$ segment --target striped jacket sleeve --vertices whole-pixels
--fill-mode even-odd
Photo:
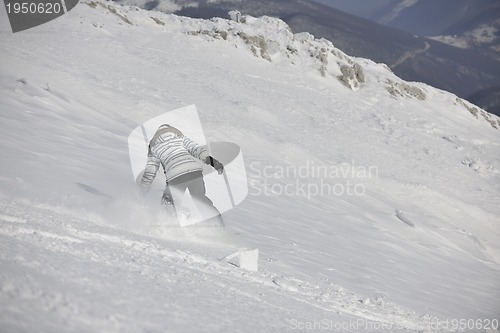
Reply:
[[[208,152],[205,146],[200,146],[196,143],[187,137],[185,135],[183,138],[183,143],[182,141],[183,146],[189,153],[189,154],[198,159],[202,161],[204,161],[205,158],[209,156]]]
[[[150,190],[148,189],[150,188],[153,181],[156,176],[158,169],[160,165],[160,159],[157,157],[150,151],[148,154],[148,158],[147,162],[141,181],[141,187],[145,193],[146,192]]]

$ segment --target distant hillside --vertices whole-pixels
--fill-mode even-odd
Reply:
[[[316,0],[339,10],[420,36],[433,36],[432,39],[462,49],[470,49],[468,57],[476,62],[481,62],[486,58],[490,59],[487,63],[490,69],[500,68],[500,1],[494,0],[442,0],[438,1],[430,0],[381,0],[368,2],[364,0]],[[473,102],[477,102],[491,112],[498,114],[500,106],[494,102],[499,97],[494,92],[498,84],[487,79],[482,83],[469,85],[472,90],[475,86],[478,90],[470,93]],[[424,81],[440,87],[445,87],[441,83],[434,80],[426,74],[422,76],[426,70],[422,68],[417,70],[400,68],[397,73],[409,79],[424,77]],[[468,85],[467,78],[463,76],[463,68],[458,67],[457,73],[451,77],[457,80],[457,84]],[[461,94],[461,89],[452,88],[449,90]],[[454,53],[459,51],[452,49],[448,49],[447,53]],[[494,83],[485,87],[486,82]],[[485,94],[489,92],[493,93],[490,97]],[[482,96],[478,100],[475,96]],[[487,100],[488,104],[481,102]],[[469,69],[474,70],[474,65]]]
[[[360,17],[404,31],[421,36],[433,36],[440,41],[461,48],[472,48],[477,52],[500,61],[500,1],[494,0],[443,0],[439,1],[429,0],[385,0],[373,1],[368,4],[363,0],[317,0],[320,2],[335,8]]]
[[[463,33],[463,28],[468,23],[472,23],[475,21],[474,25],[490,23],[496,20],[487,17],[486,13],[495,14],[491,9],[500,8],[500,2],[496,0],[413,0],[379,0],[375,1],[357,0],[316,0],[318,2],[354,15],[361,17],[414,34],[422,36],[430,36]],[[470,30],[473,26],[469,26],[466,30]]]

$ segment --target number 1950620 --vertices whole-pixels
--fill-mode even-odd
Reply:
[[[7,11],[10,15],[11,13],[18,14],[57,14],[62,13],[63,9],[60,3],[31,3],[27,2],[19,3],[7,3],[6,5]]]

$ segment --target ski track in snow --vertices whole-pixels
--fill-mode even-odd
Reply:
[[[212,257],[194,253],[189,250],[171,249],[172,243],[155,238],[146,238],[82,220],[77,214],[66,215],[47,205],[38,206],[31,202],[13,202],[4,198],[0,198],[0,208],[13,215],[0,216],[0,235],[2,242],[1,261],[13,265],[12,259],[26,273],[36,269],[39,279],[53,279],[68,269],[75,282],[65,286],[97,293],[101,284],[107,285],[107,293],[125,294],[130,293],[121,284],[113,285],[113,276],[104,276],[105,272],[93,272],[92,268],[96,265],[108,267],[107,272],[117,270],[121,276],[135,275],[134,280],[159,286],[167,296],[160,291],[154,297],[165,299],[184,295],[169,295],[185,280],[198,285],[198,279],[208,281],[212,288],[220,288],[218,292],[227,293],[238,302],[249,303],[278,309],[293,318],[291,303],[304,303],[316,309],[313,313],[323,314],[324,318],[336,318],[341,313],[343,320],[363,320],[379,323],[403,330],[417,330],[429,323],[438,324],[438,319],[429,315],[419,314],[391,303],[382,298],[373,299],[363,298],[325,279],[319,285],[267,271],[257,273],[247,272]],[[122,322],[118,324],[116,319],[126,320],[130,310],[123,304],[116,304],[115,312],[97,321],[84,299],[78,299],[75,292],[70,290],[64,295],[52,290],[43,290],[26,274],[24,283],[20,287],[6,275],[0,275],[1,300],[5,306],[1,319],[5,328],[16,327],[20,323],[13,323],[18,317],[14,306],[16,302],[28,302],[35,297],[44,300],[41,304],[34,303],[32,307],[41,306],[45,315],[60,320],[120,331],[133,331],[134,327]],[[120,299],[104,300],[97,307],[110,306],[109,302],[120,302]],[[44,253],[51,253],[52,262],[44,261]],[[164,321],[172,320],[167,306]],[[276,324],[283,329],[287,325],[286,321]],[[190,245],[203,247],[203,243],[194,242]],[[65,279],[60,284],[65,284],[70,281]],[[21,226],[19,220],[25,221]],[[14,214],[22,214],[15,218]]]

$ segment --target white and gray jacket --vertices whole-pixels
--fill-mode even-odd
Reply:
[[[157,132],[150,142],[149,147],[147,164],[141,182],[141,187],[146,188],[150,187],[157,173],[160,163],[163,167],[167,182],[186,173],[198,171],[202,171],[202,165],[196,159],[203,161],[209,156],[208,152],[206,148],[197,144],[193,141],[174,128],[169,129]]]

